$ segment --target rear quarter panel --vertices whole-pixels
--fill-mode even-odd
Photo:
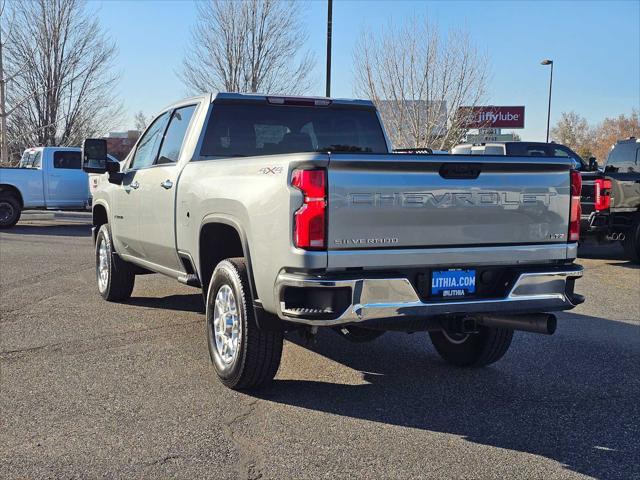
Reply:
[[[308,252],[295,248],[292,242],[293,214],[303,203],[302,193],[289,185],[290,172],[297,167],[324,166],[328,165],[328,155],[318,153],[309,153],[255,157],[222,158],[192,161],[185,165],[179,178],[176,205],[176,225],[178,250],[190,253],[197,264],[200,257],[199,237],[201,228],[205,223],[218,221],[236,226],[249,251],[252,272],[258,297],[267,310],[275,311],[274,288],[277,275],[283,267],[306,269],[324,269],[327,265],[327,252]]]
[[[40,169],[14,168],[0,168],[0,184],[13,186],[18,189],[22,197],[25,208],[45,207],[45,203],[43,185],[43,171]]]

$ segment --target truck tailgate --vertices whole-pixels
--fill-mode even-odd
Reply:
[[[570,161],[562,158],[550,158],[437,155],[407,155],[331,154],[328,172],[328,250],[442,247],[558,243],[567,241],[570,209]]]

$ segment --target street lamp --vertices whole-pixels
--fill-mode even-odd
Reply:
[[[550,75],[549,91],[548,106],[548,113],[547,126],[546,141],[548,144],[549,140],[550,115],[551,103],[552,82],[553,76],[553,61],[549,59],[545,59],[541,61],[541,65],[545,66],[550,65],[551,66]]]
[[[327,36],[326,73],[326,97],[330,97],[331,73],[331,55],[332,33],[332,0],[328,0],[327,28]]]

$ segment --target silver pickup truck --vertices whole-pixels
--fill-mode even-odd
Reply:
[[[107,301],[124,301],[131,295],[136,274],[158,272],[204,291],[208,346],[215,371],[225,385],[237,389],[256,387],[271,380],[278,371],[284,332],[295,328],[312,335],[320,327],[329,327],[353,342],[371,340],[386,331],[428,332],[438,353],[450,364],[467,367],[489,365],[505,355],[515,330],[552,334],[557,326],[553,312],[570,309],[585,300],[573,288],[583,269],[575,263],[580,217],[580,178],[568,158],[393,154],[374,105],[367,101],[218,93],[185,100],[165,108],[145,131],[121,168],[106,162],[104,141],[87,139],[83,151],[83,169],[102,174],[94,197],[93,216],[98,290]]]

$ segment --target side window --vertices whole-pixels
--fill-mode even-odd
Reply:
[[[42,155],[41,151],[37,151],[33,158],[32,168],[41,168],[41,159]]]
[[[53,167],[59,169],[81,169],[81,156],[80,152],[62,151],[55,151],[53,158]]]
[[[529,156],[546,156],[548,155],[545,148],[542,146],[537,146],[531,145],[526,147],[526,155]]]
[[[553,150],[553,157],[565,157],[571,158],[573,164],[573,168],[578,170],[582,170],[583,168],[582,162],[568,151],[562,148],[555,147]]]
[[[564,150],[559,148],[555,148],[553,152],[553,156],[556,157],[569,157],[570,155]]]
[[[132,169],[138,169],[151,166],[155,161],[162,138],[171,112],[169,111],[163,114],[154,121],[139,141],[134,155],[129,168]]]
[[[195,109],[196,105],[191,106],[183,107],[175,110],[171,116],[170,122],[163,140],[158,157],[157,164],[168,164],[178,162],[179,156],[186,132]]]

